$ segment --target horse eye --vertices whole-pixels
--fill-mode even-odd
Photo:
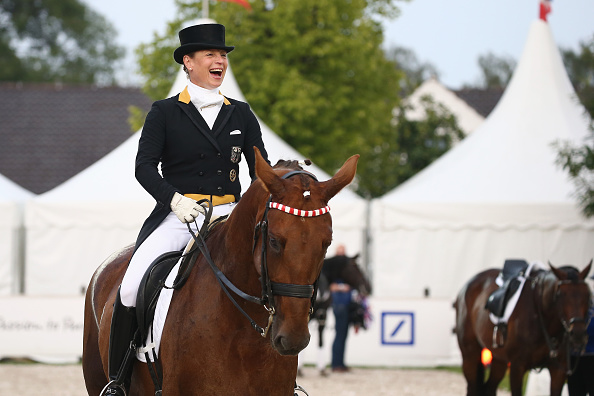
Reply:
[[[274,237],[270,237],[269,240],[269,244],[271,248],[277,252],[280,252],[281,248],[281,245],[279,241],[275,238]]]

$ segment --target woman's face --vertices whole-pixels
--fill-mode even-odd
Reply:
[[[218,88],[222,83],[228,66],[227,51],[219,49],[212,49],[210,50],[202,50],[183,56],[184,64],[188,70],[191,82],[205,89],[213,89]]]

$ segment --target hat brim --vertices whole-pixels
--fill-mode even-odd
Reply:
[[[184,55],[200,50],[216,49],[220,49],[224,50],[228,53],[232,51],[236,47],[232,46],[219,46],[207,43],[189,43],[179,46],[174,52],[174,58],[177,63],[183,64],[183,59]]]

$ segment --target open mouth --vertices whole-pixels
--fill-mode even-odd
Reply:
[[[217,77],[221,77],[223,72],[223,69],[220,68],[210,69],[210,74]]]

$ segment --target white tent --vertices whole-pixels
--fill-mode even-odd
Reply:
[[[19,290],[20,275],[23,262],[22,252],[23,248],[22,244],[23,240],[23,219],[22,208],[24,201],[32,197],[34,194],[27,190],[21,187],[4,176],[0,174],[0,295],[6,295],[18,292]]]
[[[99,161],[61,185],[37,197],[28,204],[26,210],[27,243],[26,282],[26,294],[78,294],[86,287],[93,272],[100,263],[113,252],[134,241],[143,222],[154,206],[154,200],[139,184],[134,177],[134,162],[140,133],[136,133],[120,146]],[[352,191],[345,189],[330,202],[333,219],[335,242],[347,244],[347,253],[354,254],[362,249],[365,223],[366,202]],[[264,142],[272,165],[279,159],[304,159],[304,157],[283,141],[260,120]],[[245,101],[229,66],[221,91],[225,96]],[[168,96],[172,96],[182,91],[187,83],[185,74],[181,68]],[[240,169],[240,177],[244,191],[249,185],[249,175],[246,164],[243,160]],[[323,181],[331,177],[315,166],[306,168]],[[335,252],[331,247],[329,254]]]
[[[594,256],[594,221],[588,221],[581,216],[572,196],[573,186],[565,172],[555,164],[556,151],[552,144],[557,141],[568,141],[581,145],[589,134],[588,119],[571,86],[548,24],[538,19],[531,27],[523,54],[506,91],[497,106],[481,126],[462,142],[413,178],[374,202],[371,208],[373,241],[372,258],[376,296],[403,297],[423,297],[426,288],[431,297],[453,298],[464,282],[482,269],[501,266],[505,258],[522,258],[557,264],[572,264],[581,268]]]

